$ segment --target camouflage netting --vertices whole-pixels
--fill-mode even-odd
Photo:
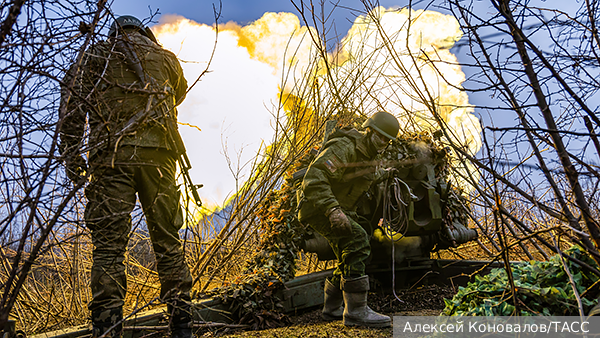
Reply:
[[[233,318],[239,318],[239,323],[251,325],[253,329],[282,326],[288,323],[287,318],[280,312],[283,308],[281,301],[274,295],[283,285],[287,281],[294,278],[296,270],[296,259],[299,253],[301,241],[305,232],[304,227],[299,223],[295,214],[296,205],[295,194],[289,181],[286,180],[280,189],[271,192],[268,197],[261,204],[256,214],[260,221],[261,242],[255,253],[247,263],[240,276],[229,284],[209,291],[208,295],[221,299],[223,303],[228,305],[228,310]]]
[[[443,194],[442,203],[444,209],[442,213],[443,217],[443,224],[447,225],[450,229],[454,229],[455,224],[465,225],[469,224],[469,216],[470,211],[468,202],[464,191],[459,186],[452,184],[453,180],[451,168],[451,162],[450,149],[443,146],[436,136],[428,132],[421,132],[419,133],[405,134],[393,141],[391,144],[381,156],[381,160],[384,167],[391,166],[396,167],[399,172],[396,176],[405,177],[414,168],[421,164],[430,164],[434,165],[435,180],[431,182],[427,182],[427,177],[423,178],[423,186],[427,188],[429,184],[436,184],[439,193],[441,189],[448,192]]]

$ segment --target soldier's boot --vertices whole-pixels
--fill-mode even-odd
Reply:
[[[172,301],[168,303],[167,308],[168,312],[170,316],[170,329],[172,338],[193,338],[193,320],[192,311],[190,303],[182,300],[177,299]]]
[[[121,307],[116,308],[106,309],[97,309],[92,311],[92,338],[97,338],[103,336],[106,338],[121,338],[123,335],[123,312]]]
[[[360,277],[347,279],[342,277],[341,285],[345,306],[343,317],[343,323],[347,326],[362,326],[380,328],[391,326],[391,320],[389,316],[380,314],[372,310],[367,304],[367,299],[369,288],[369,277],[366,275]]]
[[[324,292],[324,305],[322,311],[322,318],[327,321],[341,320],[343,318],[344,306],[344,300],[342,290],[337,287],[327,279],[325,279]]]

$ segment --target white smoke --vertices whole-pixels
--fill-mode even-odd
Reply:
[[[290,73],[298,79],[306,71],[313,51],[307,27],[301,26],[297,16],[290,13],[266,13],[262,18],[246,26],[229,23],[220,27],[217,46],[210,70],[190,92],[179,109],[179,121],[197,126],[202,131],[183,125],[179,127],[193,167],[191,174],[193,181],[206,185],[201,191],[201,198],[210,209],[223,205],[236,191],[250,175],[250,164],[261,147],[268,146],[273,138],[273,109],[284,82],[284,89],[289,92],[293,81],[284,81],[284,75]],[[434,130],[438,128],[425,104],[430,99],[434,100],[444,121],[456,132],[455,139],[468,146],[473,155],[481,146],[479,124],[466,94],[459,88],[465,77],[454,55],[448,49],[462,36],[455,18],[431,11],[387,10],[377,7],[372,13],[358,18],[344,40],[339,56],[346,60],[337,71],[349,71],[358,64],[370,70],[373,77],[366,76],[363,85],[364,96],[358,92],[355,108],[368,115],[384,108],[398,117],[404,130],[427,129]],[[215,27],[197,23],[182,17],[171,16],[162,19],[160,24],[152,28],[160,42],[180,58],[187,80],[191,84],[207,66],[215,40]],[[377,17],[388,37],[383,39],[372,17]],[[395,58],[381,44],[388,38],[393,47]],[[365,95],[376,95],[374,99],[364,100]],[[422,92],[430,94],[424,100]]]
[[[398,10],[388,10],[381,8],[376,8],[367,15],[358,17],[347,35],[342,42],[342,57],[347,60],[338,71],[350,73],[358,66],[372,70],[366,73],[356,96],[355,108],[368,115],[380,110],[385,110],[395,115],[400,121],[402,131],[437,131],[441,127],[435,120],[431,111],[432,101],[441,118],[453,133],[452,140],[468,147],[471,154],[475,154],[481,147],[480,127],[479,120],[473,114],[474,109],[469,103],[467,94],[460,87],[465,78],[457,59],[449,50],[462,35],[457,20],[451,16],[432,11],[402,9]],[[373,96],[375,99],[363,100],[365,96]]]

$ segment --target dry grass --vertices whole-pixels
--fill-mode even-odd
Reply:
[[[282,92],[273,109],[275,136],[251,164],[253,174],[236,193],[219,221],[208,217],[192,223],[184,233],[186,254],[195,279],[194,292],[202,292],[239,278],[248,259],[252,257],[264,231],[255,214],[257,208],[270,192],[279,188],[285,176],[307,150],[322,143],[325,121],[334,119],[343,125],[359,127],[366,117],[378,110],[402,109],[412,120],[411,110],[396,96],[378,92],[381,88],[369,87],[366,78],[385,78],[387,85],[400,91],[417,91],[413,100],[426,108],[421,113],[430,116],[430,131],[441,130],[457,159],[453,174],[463,182],[470,182],[474,188],[467,198],[472,208],[468,226],[478,229],[481,239],[458,248],[434,254],[434,258],[514,260],[543,259],[576,243],[590,242],[587,229],[593,224],[589,221],[582,227],[579,220],[585,205],[563,170],[547,170],[539,181],[531,179],[530,166],[523,166],[542,146],[552,148],[552,142],[536,133],[532,143],[523,135],[507,142],[493,142],[476,157],[464,149],[469,146],[459,142],[442,117],[458,107],[438,106],[438,98],[423,89],[420,77],[392,77],[371,66],[383,51],[392,55],[389,66],[406,75],[407,70],[441,66],[441,61],[429,60],[419,51],[409,51],[409,58],[401,58],[388,37],[382,35],[376,53],[368,49],[358,53],[363,62],[342,64],[322,43],[324,25],[312,31],[316,47],[310,70],[302,78],[290,79],[292,91]],[[18,321],[18,326],[29,334],[85,323],[89,316],[86,306],[91,297],[89,287],[92,248],[89,233],[83,225],[82,211],[85,201],[78,188],[66,182],[60,158],[56,157],[57,128],[63,116],[58,116],[58,80],[68,64],[78,57],[87,44],[102,37],[97,34],[102,25],[112,21],[104,2],[83,1],[66,6],[34,1],[26,5],[28,12],[45,14],[59,12],[65,19],[59,27],[47,27],[47,17],[32,18],[30,24],[19,27],[23,34],[14,34],[10,45],[3,45],[2,58],[12,65],[0,69],[3,93],[16,93],[1,105],[3,138],[0,148],[0,164],[3,168],[0,183],[0,324],[8,313]],[[159,285],[141,211],[137,208],[127,257],[128,289],[125,313],[158,306]],[[300,323],[282,329],[240,333],[239,337],[284,337],[337,336],[388,337],[390,330],[348,329],[336,322],[309,327]],[[530,109],[530,88],[501,87],[499,75],[489,75],[497,64],[491,63],[480,70],[478,81],[495,94],[498,89],[507,97],[523,92],[526,99],[505,100],[511,105],[503,108],[515,113]],[[592,216],[598,218],[597,174],[594,166],[577,162],[577,170],[590,172],[583,184],[584,202],[590,205]],[[319,262],[313,254],[304,254],[297,262],[297,275],[330,268],[334,262]],[[480,47],[476,61],[485,60],[485,45],[478,45],[478,25],[470,25],[468,12],[461,11],[462,25],[470,34],[472,48]],[[570,108],[559,120],[561,128],[576,128],[581,117],[577,108]],[[526,146],[531,146],[525,155],[519,154],[517,164],[508,169],[495,162]],[[319,22],[319,15],[302,4],[298,8],[305,24]],[[564,107],[577,107],[568,91],[560,91],[561,99],[571,102]],[[92,34],[80,32],[80,21],[93,23]],[[54,47],[48,49],[46,31],[53,31]],[[99,8],[96,13],[82,12],[81,8]],[[540,121],[539,117],[528,110],[530,120]],[[523,125],[518,123],[513,129],[523,133]],[[29,74],[36,80],[31,83],[22,74]],[[38,49],[54,51],[46,53],[34,54]],[[518,70],[514,78],[526,80]],[[40,84],[49,81],[55,85],[51,88]],[[26,30],[37,25],[48,29]],[[373,8],[372,2],[364,1],[366,8]],[[471,171],[460,170],[461,166],[475,169]],[[458,3],[451,1],[455,9],[461,9]],[[555,154],[545,160],[556,161]],[[495,82],[490,88],[485,80]],[[592,92],[581,85],[581,91]],[[489,130],[483,136],[491,138]],[[374,24],[381,28],[375,17]]]

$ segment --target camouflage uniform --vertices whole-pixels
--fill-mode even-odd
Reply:
[[[75,76],[75,85],[69,101],[67,89],[63,88],[63,105],[67,107],[61,132],[61,153],[66,156],[81,153],[85,142],[83,137],[87,119],[89,128],[88,147],[88,162],[92,171],[91,180],[85,191],[88,201],[85,211],[86,225],[91,231],[94,246],[91,284],[93,299],[89,305],[94,322],[108,320],[123,305],[127,286],[124,257],[131,227],[131,212],[135,205],[137,192],[145,215],[156,259],[161,286],[161,298],[166,301],[188,300],[192,282],[184,256],[178,233],[183,223],[179,192],[175,177],[177,157],[167,142],[166,131],[159,120],[147,119],[145,123],[123,132],[124,125],[135,113],[145,110],[149,95],[141,90],[140,81],[133,70],[129,69],[123,55],[114,50],[114,38],[96,44],[86,52],[80,68],[73,65],[64,80],[65,85]],[[126,37],[140,58],[144,70],[168,90],[166,104],[171,110],[185,95],[187,85],[182,69],[175,55],[133,29],[126,29]]]
[[[333,135],[316,158],[310,165],[303,179],[302,188],[304,199],[299,212],[299,220],[303,223],[308,224],[328,240],[338,260],[338,264],[330,282],[339,289],[341,276],[365,275],[365,263],[370,254],[370,234],[358,222],[358,216],[356,212],[357,204],[360,198],[377,178],[372,161],[378,153],[365,133],[353,129],[345,131],[342,135]],[[339,206],[349,219],[351,228],[350,232],[340,234],[332,231],[330,221],[325,215],[326,211]]]

